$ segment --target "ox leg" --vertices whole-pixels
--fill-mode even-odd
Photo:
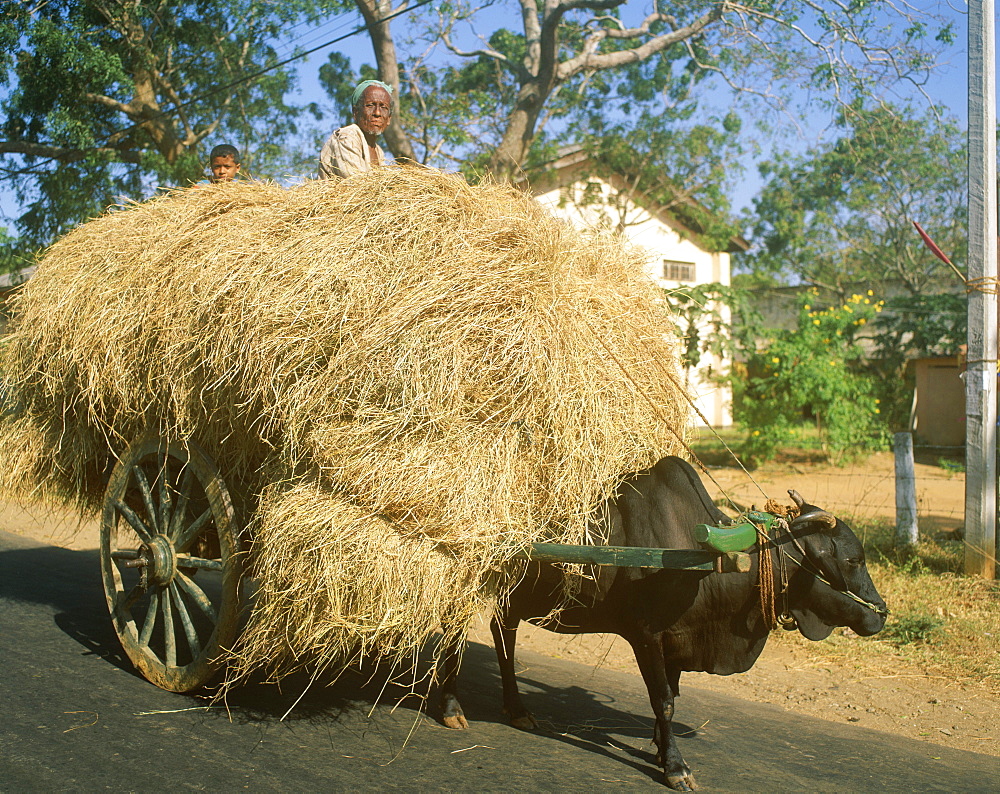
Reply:
[[[507,614],[496,614],[491,622],[491,629],[493,636],[499,665],[503,694],[503,711],[509,718],[512,726],[525,730],[537,729],[538,725],[534,717],[524,706],[518,690],[514,665],[514,650],[516,642],[517,626],[520,621]]]
[[[639,669],[646,685],[651,705],[655,716],[654,741],[657,747],[657,759],[664,771],[664,781],[672,790],[691,791],[697,788],[692,772],[682,757],[671,729],[674,707],[674,698],[678,694],[679,680],[679,670],[667,669],[659,643],[652,637],[644,637],[636,641],[631,642]]]
[[[457,685],[461,659],[461,645],[463,640],[457,639],[446,648],[443,657],[443,675],[440,685],[440,692],[442,716],[442,721],[445,726],[454,729],[467,730],[469,726],[458,698]]]

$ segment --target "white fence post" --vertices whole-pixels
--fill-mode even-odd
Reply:
[[[895,547],[899,550],[912,549],[918,541],[917,509],[912,436],[908,431],[894,434],[896,519]]]

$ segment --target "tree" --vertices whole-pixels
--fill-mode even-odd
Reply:
[[[719,283],[706,283],[663,290],[664,297],[676,325],[678,336],[685,343],[680,358],[685,377],[685,386],[691,387],[693,371],[700,369],[703,357],[707,354],[723,361],[733,362],[747,351],[753,350],[762,328],[762,319],[745,292]],[[713,371],[710,366],[705,368],[707,377],[714,382],[732,384],[735,379],[733,371]],[[732,322],[734,315],[739,317],[739,323]]]
[[[798,155],[780,155],[760,168],[767,181],[749,214],[751,253],[737,260],[738,269],[787,283],[799,282],[828,290],[843,300],[862,283],[885,295],[901,288],[911,297],[953,286],[959,279],[924,246],[911,224],[917,220],[956,261],[964,262],[967,236],[966,195],[966,151],[963,134],[950,122],[940,122],[930,114],[919,116],[878,108],[870,110],[845,109],[838,121],[845,134],[835,142]]]
[[[381,78],[401,89],[400,129],[406,139],[414,137],[409,131],[427,108],[426,91],[468,83],[476,87],[454,109],[453,123],[463,127],[470,118],[480,127],[466,160],[481,155],[483,168],[499,176],[509,176],[524,166],[543,128],[554,120],[573,123],[599,103],[607,114],[628,113],[637,105],[688,96],[701,79],[718,75],[737,91],[779,101],[791,84],[823,89],[830,100],[845,105],[891,81],[908,80],[916,84],[934,63],[936,45],[953,40],[951,26],[902,6],[832,0],[787,0],[783,3],[700,0],[667,8],[658,1],[640,17],[624,0],[497,0],[476,8],[460,0],[439,5],[437,25],[424,31],[423,40],[440,43],[454,59],[443,63],[423,53],[400,59],[386,19],[409,4],[406,0],[394,8],[389,0],[355,0],[371,29],[375,56]],[[395,136],[387,139],[394,155],[412,157],[413,150]],[[502,9],[505,19],[520,18],[518,30],[490,24]]]
[[[288,106],[282,98],[293,83],[288,68],[268,69],[278,62],[273,40],[294,21],[315,16],[325,7],[320,0],[202,2],[198,0],[14,0],[0,19],[0,83],[8,88],[0,106],[5,119],[0,130],[0,165],[27,209],[13,222],[19,239],[7,249],[7,262],[44,244],[113,201],[120,193],[137,198],[148,184],[187,184],[203,175],[199,146],[213,134],[250,149],[257,170],[281,156],[281,140],[295,129],[295,118],[302,110]]]

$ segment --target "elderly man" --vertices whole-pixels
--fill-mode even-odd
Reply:
[[[390,86],[378,80],[367,80],[358,85],[352,95],[352,106],[355,123],[336,130],[325,142],[320,154],[319,173],[320,178],[346,177],[384,164],[385,154],[376,143],[378,136],[382,134],[390,122],[393,108]]]

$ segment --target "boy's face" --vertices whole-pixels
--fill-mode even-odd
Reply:
[[[211,182],[215,183],[229,181],[233,180],[239,171],[240,166],[231,155],[221,155],[212,158],[210,162]]]

